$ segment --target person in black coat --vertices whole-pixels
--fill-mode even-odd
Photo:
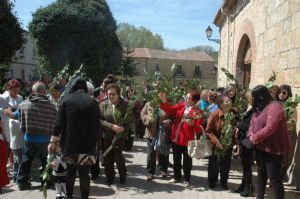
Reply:
[[[64,97],[60,106],[57,119],[48,148],[49,153],[54,152],[59,142],[62,149],[63,159],[67,164],[66,182],[67,196],[69,198],[73,198],[73,190],[77,170],[79,174],[81,195],[81,199],[87,199],[89,195],[90,184],[89,173],[90,165],[95,164],[95,153],[96,143],[100,134],[99,130],[100,126],[99,122],[100,118],[100,113],[97,101],[89,96],[88,97],[86,80],[78,78],[70,91],[70,94]]]
[[[243,174],[242,181],[238,189],[235,190],[236,193],[240,193],[241,196],[246,197],[250,196],[253,192],[252,179],[252,168],[251,170],[252,163],[253,149],[254,145],[252,145],[247,137],[247,134],[250,123],[251,120],[254,112],[253,108],[251,107],[252,99],[251,92],[247,92],[247,98],[250,104],[246,113],[242,119],[243,120],[238,123],[237,130],[237,136],[240,142],[240,154],[241,162],[243,170]]]

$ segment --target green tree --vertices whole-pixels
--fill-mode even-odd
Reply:
[[[121,64],[122,56],[122,49],[116,33],[117,27],[114,19],[105,0],[59,0],[44,8],[38,9],[33,15],[33,19],[29,26],[29,30],[34,39],[35,39],[39,58],[42,62],[42,68],[47,68],[53,75],[61,70],[65,65],[69,65],[70,73],[74,72],[82,63],[85,67],[85,74],[92,79],[97,85],[103,77],[110,73],[114,73]]]
[[[129,47],[124,48],[123,51],[123,56],[122,63],[120,68],[119,73],[127,82],[128,78],[129,77],[133,77],[136,73],[136,64],[134,58],[133,59],[132,54],[134,50],[135,49],[133,49],[128,46]]]
[[[13,3],[8,0],[1,0],[0,3],[0,47],[0,74],[1,82],[4,78],[5,74],[9,69],[10,67],[9,65],[16,51],[21,48],[24,42],[24,40],[22,34],[22,29],[20,23],[15,15],[12,10],[14,5],[13,4]]]
[[[128,45],[134,48],[147,48],[163,50],[164,48],[164,44],[163,40],[161,36],[157,34],[153,34],[150,30],[144,27],[136,27],[127,23],[119,23],[118,26],[117,34],[122,45],[123,46],[128,46]]]

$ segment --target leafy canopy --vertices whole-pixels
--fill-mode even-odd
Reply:
[[[1,45],[0,52],[0,65],[10,63],[11,60],[17,50],[20,49],[24,42],[24,40],[22,34],[22,29],[20,23],[15,15],[12,10],[14,5],[13,4],[13,3],[8,0],[1,0],[0,3],[0,47]],[[2,68],[0,69],[4,68],[6,67],[0,67]]]
[[[144,27],[136,27],[127,23],[119,23],[118,25],[117,34],[122,45],[123,46],[130,46],[134,48],[148,48],[162,50],[164,49],[164,43],[162,38],[159,34],[155,34],[153,33],[148,29]]]
[[[82,63],[86,68],[86,75],[90,77],[95,83],[99,83],[100,79],[109,73],[113,73],[121,63],[122,51],[121,46],[116,34],[117,25],[105,0],[59,0],[44,8],[38,9],[33,15],[33,19],[29,26],[29,30],[36,42],[39,58],[42,62],[43,66],[47,68],[53,75],[61,70],[65,65],[69,65],[70,72],[76,70]]]

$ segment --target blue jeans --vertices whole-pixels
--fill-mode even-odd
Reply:
[[[43,171],[47,163],[47,157],[48,153],[47,149],[49,142],[40,142],[42,143],[35,142],[31,142],[25,141],[23,149],[22,159],[20,164],[19,169],[17,181],[17,184],[25,184],[29,182],[29,176],[31,168],[31,164],[36,154],[38,154],[38,156],[41,162],[42,166],[42,169]]]
[[[14,182],[16,182],[19,168],[20,162],[21,164],[22,156],[22,149],[12,149],[12,150],[14,157],[13,170],[12,177]]]

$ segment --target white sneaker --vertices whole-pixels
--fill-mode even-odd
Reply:
[[[178,183],[179,181],[180,180],[172,179],[167,182],[171,184],[174,183]]]
[[[186,188],[190,187],[190,182],[188,181],[183,181],[184,187]]]

